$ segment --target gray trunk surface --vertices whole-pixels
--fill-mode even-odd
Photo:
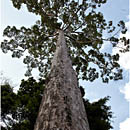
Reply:
[[[43,97],[42,100],[39,111],[34,130],[89,130],[89,126],[84,106],[82,99],[80,90],[78,87],[78,83],[75,71],[72,67],[72,64],[68,54],[68,50],[66,44],[63,31],[59,30],[59,34],[58,41],[56,47],[56,51],[54,57],[52,61],[51,71],[49,75],[49,80],[44,91]]]

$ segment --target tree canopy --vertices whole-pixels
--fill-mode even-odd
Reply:
[[[124,34],[127,30],[123,21],[122,20],[118,23],[117,27],[114,26],[112,21],[106,21],[104,18],[103,13],[97,10],[100,7],[108,1],[106,0],[16,0],[11,0],[15,8],[20,9],[23,4],[27,7],[28,11],[35,14],[40,16],[40,20],[36,21],[36,24],[31,26],[29,29],[23,26],[19,29],[14,26],[13,27],[7,26],[7,27],[2,34],[10,39],[4,40],[1,44],[2,52],[6,53],[11,50],[12,54],[12,58],[17,57],[17,58],[24,57],[23,63],[27,65],[27,69],[26,76],[30,76],[33,68],[38,68],[39,72],[42,77],[46,78],[51,66],[51,60],[54,54],[56,48],[57,36],[57,29],[63,30],[66,38],[66,42],[69,49],[69,53],[72,60],[73,66],[77,73],[78,79],[93,81],[101,76],[103,82],[109,83],[107,82],[113,79],[115,80],[122,79],[122,69],[120,69],[120,66],[117,61],[119,60],[119,54],[113,55],[106,52],[104,54],[101,50],[101,47],[107,42],[111,42],[113,46],[116,46],[121,40],[126,47],[125,51],[128,51],[129,45],[129,41],[125,37],[121,38],[116,37],[117,32],[121,32]],[[110,33],[112,37],[104,38],[104,32]]]
[[[37,81],[32,77],[27,80],[22,80],[20,86],[20,87],[17,93],[14,93],[13,88],[9,85],[11,84],[4,84],[1,86],[2,94],[1,96],[2,100],[2,105],[1,103],[2,108],[2,112],[1,114],[2,120],[6,125],[7,126],[2,126],[2,130],[7,130],[5,129],[12,130],[33,130],[36,119],[38,112],[43,93],[45,86],[45,81],[41,79],[38,80],[40,81]],[[91,103],[90,104],[89,100],[83,98],[84,106],[85,104],[85,109],[87,113],[87,117],[89,122],[90,128],[92,130],[110,130],[110,128],[112,128],[111,124],[112,114],[110,106],[107,106],[106,103],[109,99],[109,97],[105,97],[95,102]],[[83,97],[84,95],[84,89],[81,87],[80,87],[82,95]]]

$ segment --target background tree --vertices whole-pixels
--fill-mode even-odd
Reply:
[[[101,50],[102,44],[108,44],[105,42],[112,42],[113,46],[117,46],[120,41],[123,41],[124,45],[126,45],[126,52],[129,47],[129,41],[124,37],[120,39],[117,37],[117,33],[121,32],[125,34],[126,30],[125,25],[123,21],[120,21],[116,29],[112,21],[107,22],[104,18],[103,13],[98,11],[97,8],[101,7],[101,5],[106,3],[106,0],[81,0],[83,1],[75,0],[30,0],[11,0],[15,8],[20,9],[23,4],[27,7],[28,11],[35,14],[40,16],[41,19],[37,21],[35,25],[34,25],[29,28],[22,27],[18,29],[14,26],[12,27],[8,26],[4,31],[3,35],[9,38],[9,40],[4,40],[1,44],[2,52],[6,53],[11,50],[12,54],[12,57],[16,57],[19,58],[25,56],[24,59],[23,61],[27,66],[28,69],[25,75],[30,76],[33,68],[38,68],[39,72],[42,77],[46,78],[51,66],[51,60],[54,54],[56,48],[57,34],[57,29],[63,30],[66,37],[66,41],[69,48],[70,55],[73,63],[73,67],[74,67],[77,73],[79,79],[93,81],[99,77],[101,77],[103,81],[108,83],[108,81],[113,79],[115,80],[122,79],[122,71],[119,64],[116,62],[120,59],[118,54],[112,56],[106,52],[104,54]],[[113,36],[104,39],[104,34],[105,32],[109,33]],[[26,56],[24,55],[27,51]]]
[[[20,87],[17,93],[14,93],[12,87],[8,84],[7,86],[6,84],[1,86],[2,95],[2,121],[6,124],[6,128],[8,129],[15,130],[33,130],[33,129],[36,119],[39,107],[43,93],[44,87],[44,80],[39,79],[39,80],[37,83],[35,79],[31,77],[27,80],[22,80],[20,86]]]
[[[12,126],[13,121],[11,116],[14,116],[16,111],[16,101],[17,97],[16,99],[17,95],[13,92],[13,90],[10,86],[9,84],[4,84],[6,85],[1,85],[1,89],[2,93],[1,94],[1,102],[2,100],[1,105],[1,116],[2,120],[7,127],[7,129],[11,126]],[[9,121],[8,123],[6,122]]]
[[[107,106],[106,103],[109,99],[109,97],[104,97],[106,98],[99,99],[98,101],[91,103],[87,99],[85,100],[84,101],[85,108],[88,116],[86,117],[88,117],[89,125],[91,130],[109,130],[113,128],[111,125],[112,112],[110,110],[110,106]]]
[[[27,80],[22,80],[20,86],[20,87],[17,93],[13,92],[13,88],[8,84],[8,87],[6,84],[1,86],[2,92],[2,96],[1,94],[2,100],[2,121],[6,122],[6,126],[2,127],[2,130],[33,130],[34,124],[35,123],[38,112],[38,111],[42,97],[43,94],[45,81],[40,79],[41,80],[37,81],[33,78],[32,77]],[[110,130],[111,127],[112,129],[111,122],[112,117],[112,113],[110,110],[110,106],[107,106],[106,103],[109,99],[109,97],[106,97],[104,98],[92,103],[89,102],[89,100],[83,98],[84,103],[87,114],[90,127],[91,130]],[[81,87],[80,86],[83,97],[85,93],[83,88]],[[95,117],[94,114],[95,115],[97,116]],[[95,118],[94,118],[93,118],[94,115]]]

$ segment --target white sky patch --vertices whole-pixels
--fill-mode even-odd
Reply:
[[[120,123],[120,130],[129,130],[130,128],[130,118],[127,118],[124,122]]]
[[[100,100],[102,98],[96,98],[92,100],[91,99],[90,103],[96,102]]]
[[[120,91],[121,92],[125,94],[125,99],[129,101],[130,103],[130,80],[128,83],[127,82],[123,90],[122,88]],[[130,72],[129,71],[129,73],[130,73]]]

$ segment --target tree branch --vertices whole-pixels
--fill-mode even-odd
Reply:
[[[84,21],[80,26],[75,29],[74,32],[75,32],[82,27],[85,23]]]
[[[63,30],[65,31],[70,27],[72,23],[70,21],[69,25]],[[77,14],[81,8],[79,7],[76,12],[75,14]]]
[[[110,38],[106,39],[102,39],[102,40],[111,42],[113,44],[115,44],[111,41],[110,40]],[[116,45],[113,47],[116,47],[124,50],[127,49]],[[120,42],[117,43],[117,42],[116,41],[115,43],[119,44],[118,43],[122,43]]]
[[[89,38],[90,41],[86,41],[86,42],[79,41],[70,36],[66,34],[64,35],[66,36],[77,43],[83,44],[84,43],[91,43],[95,41],[91,41]]]
[[[3,121],[6,126],[6,129],[9,130],[8,128],[8,124],[6,122],[4,118]]]

